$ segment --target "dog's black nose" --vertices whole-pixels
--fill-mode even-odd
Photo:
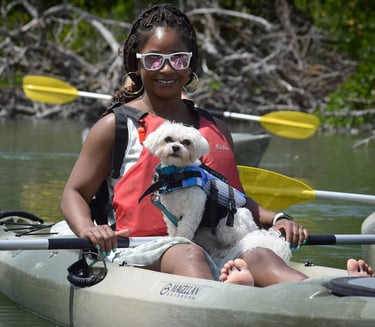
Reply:
[[[173,152],[178,152],[180,150],[180,146],[178,145],[173,145],[172,148]]]

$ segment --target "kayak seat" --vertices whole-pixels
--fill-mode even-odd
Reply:
[[[25,210],[11,209],[13,210],[8,210],[0,211],[0,220],[5,220],[5,218],[12,217],[19,217],[26,218],[39,223],[43,224],[44,222],[43,220],[34,214],[30,212],[24,211]]]
[[[342,277],[338,278],[335,278],[329,281],[325,286],[334,294],[338,296],[356,296],[375,297],[375,278],[371,277]]]

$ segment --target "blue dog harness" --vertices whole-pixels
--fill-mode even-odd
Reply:
[[[147,194],[152,194],[151,202],[155,205],[162,211],[176,227],[178,224],[178,220],[160,201],[160,194],[161,194],[188,187],[198,186],[206,193],[208,198],[202,224],[210,227],[214,230],[218,222],[223,216],[219,217],[216,213],[216,207],[214,211],[208,207],[217,205],[222,206],[221,213],[225,212],[224,217],[228,214],[227,225],[233,227],[234,214],[237,208],[245,206],[247,197],[245,194],[232,187],[218,177],[214,171],[207,171],[208,167],[189,166],[185,167],[169,166],[164,166],[160,163],[154,172],[153,183],[143,194],[139,199],[139,203]]]

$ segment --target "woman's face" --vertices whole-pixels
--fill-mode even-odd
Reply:
[[[183,88],[189,80],[190,68],[183,70],[176,70],[172,68],[169,61],[165,60],[164,65],[159,70],[151,71],[145,70],[141,59],[138,59],[138,66],[144,87],[145,93],[153,94],[159,97],[181,97],[181,93]],[[166,55],[178,52],[189,52],[190,50],[182,40],[177,30],[172,28],[157,27],[153,33],[140,51],[141,54],[152,53],[158,53]]]

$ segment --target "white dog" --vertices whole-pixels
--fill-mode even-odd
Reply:
[[[193,240],[200,225],[205,209],[207,194],[211,181],[207,181],[205,177],[193,176],[201,171],[197,167],[202,163],[198,159],[209,152],[209,144],[197,129],[180,124],[167,121],[156,130],[148,135],[143,144],[150,152],[161,159],[161,164],[156,171],[156,178],[155,183],[159,182],[151,191],[156,191],[156,195],[163,208],[164,218],[167,225],[168,233],[171,237],[178,236]],[[197,234],[200,243],[204,248],[217,245],[212,243],[212,239],[216,237],[216,242],[223,247],[229,246],[243,237],[248,233],[257,229],[249,210],[245,208],[238,208],[234,216],[233,227],[227,225],[227,218],[220,219],[215,229],[214,237],[206,237],[208,228],[202,228],[201,234]],[[162,174],[167,171],[171,171],[170,177],[166,177]],[[188,187],[181,187],[186,181]],[[170,185],[164,185],[167,179]],[[164,178],[164,182],[160,180]]]

